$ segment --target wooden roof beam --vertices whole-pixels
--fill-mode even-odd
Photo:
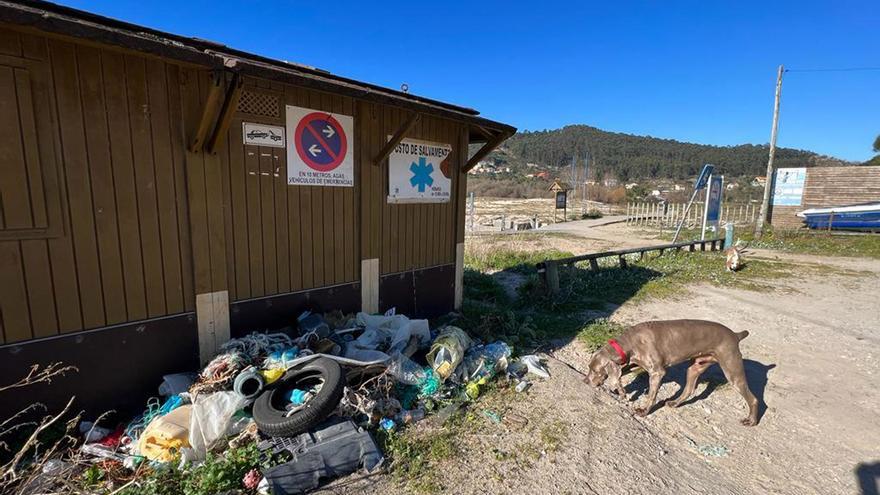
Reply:
[[[393,150],[404,138],[409,131],[421,120],[421,113],[413,113],[403,124],[373,159],[373,165],[378,166],[387,158]]]
[[[215,70],[212,74],[212,83],[202,113],[196,132],[189,146],[190,152],[200,152],[204,148],[206,141],[216,119],[217,114],[220,110],[223,100],[223,71]]]
[[[217,149],[222,145],[234,115],[237,109],[242,90],[243,83],[242,79],[238,73],[234,73],[231,81],[227,89],[226,94],[216,128],[207,144],[206,150],[211,153],[215,153]]]
[[[492,137],[488,139],[486,143],[478,150],[474,154],[467,162],[463,170],[464,173],[468,173],[477,163],[492,151],[511,135],[513,133],[502,131],[496,134]]]

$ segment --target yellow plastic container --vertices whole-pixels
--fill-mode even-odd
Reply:
[[[173,460],[181,448],[190,446],[188,439],[192,409],[192,405],[185,405],[177,408],[165,415],[152,420],[138,440],[138,448],[139,454],[151,460],[163,462],[169,462]]]

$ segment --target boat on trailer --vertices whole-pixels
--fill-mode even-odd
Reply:
[[[863,204],[822,208],[813,208],[798,212],[797,216],[803,218],[807,227],[815,229],[828,229],[874,231],[880,231],[880,201]]]

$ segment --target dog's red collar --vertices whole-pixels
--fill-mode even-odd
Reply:
[[[615,339],[609,339],[608,343],[617,353],[623,361],[619,364],[624,365],[628,362],[628,358],[626,353],[620,345]]]

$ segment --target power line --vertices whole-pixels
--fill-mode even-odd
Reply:
[[[785,69],[785,72],[845,72],[868,71],[880,71],[880,67],[853,67],[851,68],[822,68],[800,69]]]

